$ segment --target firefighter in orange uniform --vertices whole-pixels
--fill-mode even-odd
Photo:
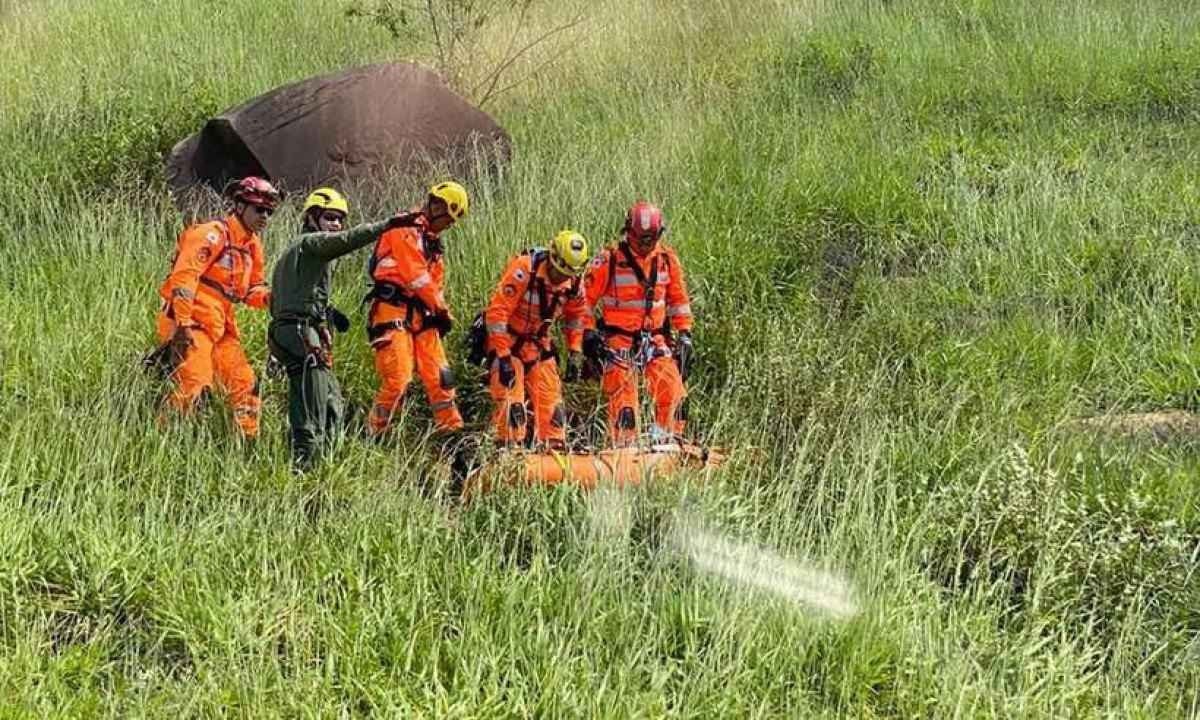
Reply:
[[[232,212],[221,220],[193,225],[181,233],[170,273],[158,291],[164,302],[157,318],[157,334],[171,360],[168,364],[175,387],[167,401],[172,408],[185,413],[191,411],[204,391],[212,386],[214,379],[228,393],[236,422],[245,438],[255,438],[258,432],[260,405],[255,376],[241,345],[233,307],[242,302],[258,310],[267,308],[271,294],[265,282],[264,253],[259,234],[265,229],[280,200],[280,194],[266,179],[248,176],[230,185],[225,193],[232,202]]]
[[[684,385],[693,354],[691,332],[693,320],[683,269],[675,251],[660,242],[666,228],[660,208],[641,200],[628,209],[621,242],[599,253],[591,264],[585,284],[588,307],[599,307],[600,321],[585,334],[585,355],[603,363],[602,388],[608,399],[608,423],[610,438],[616,446],[629,445],[636,441],[639,422],[638,375],[643,374],[654,405],[655,420],[650,432],[652,439],[678,438],[685,429],[687,392]],[[595,319],[589,314],[589,326]]]
[[[532,406],[534,443],[540,446],[560,450],[566,448],[566,421],[556,352],[549,332],[558,317],[563,318],[563,332],[569,351],[569,367],[580,364],[587,309],[581,282],[588,260],[587,243],[581,235],[571,230],[564,230],[553,238],[549,249],[538,249],[518,255],[509,262],[484,314],[491,367],[489,390],[495,405],[493,420],[498,440],[507,446],[523,443],[527,434],[528,413],[527,402]]]
[[[463,420],[457,407],[454,380],[441,339],[452,328],[452,316],[444,296],[444,266],[440,234],[466,215],[469,201],[465,189],[456,182],[443,182],[432,187],[424,206],[415,211],[411,226],[394,228],[384,233],[376,244],[370,263],[370,273],[373,284],[369,297],[368,336],[375,355],[375,366],[381,382],[368,421],[368,434],[376,439],[386,431],[415,370],[424,385],[433,413],[436,428],[441,431],[457,431],[463,427]]]

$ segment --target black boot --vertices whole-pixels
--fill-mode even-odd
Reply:
[[[448,491],[453,499],[461,497],[466,487],[467,481],[478,466],[479,445],[476,439],[460,430],[446,435],[439,444],[438,457],[439,461],[450,464],[450,482]]]

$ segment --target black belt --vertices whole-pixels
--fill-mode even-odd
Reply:
[[[401,286],[390,282],[382,281],[374,283],[371,289],[364,298],[364,302],[368,300],[376,300],[396,306],[404,306],[424,312],[429,312],[426,304],[418,298],[410,294]]]
[[[226,287],[217,282],[206,277],[200,277],[199,282],[219,292],[225,299],[235,304],[244,302],[244,297],[238,297],[228,292]]]
[[[398,319],[372,325],[367,328],[367,333],[369,342],[373,343],[387,333],[396,330],[402,330],[407,329],[408,325],[406,321]]]

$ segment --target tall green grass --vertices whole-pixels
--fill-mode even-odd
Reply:
[[[382,29],[344,17],[339,3],[13,3],[0,21],[12,72],[1,77],[0,382],[0,703],[11,716],[305,715],[755,717],[1184,717],[1196,714],[1200,528],[1194,489],[1196,446],[1127,443],[1078,433],[1070,421],[1083,415],[1174,407],[1196,409],[1196,121],[1200,108],[1200,12],[1181,3],[961,3],[598,3],[558,64],[496,102],[517,149],[504,177],[473,183],[473,215],[449,235],[450,300],[464,322],[482,302],[505,257],[569,224],[597,243],[611,239],[630,200],[641,195],[663,203],[693,291],[700,361],[692,386],[696,432],[734,452],[727,468],[629,493],[633,524],[617,538],[595,531],[589,499],[569,490],[510,492],[451,509],[431,491],[445,472],[429,463],[424,403],[413,403],[394,442],[377,448],[346,440],[333,464],[300,479],[287,472],[282,384],[267,382],[263,441],[251,452],[238,445],[220,404],[193,422],[160,429],[153,419],[158,389],[134,368],[151,341],[155,296],[178,226],[157,169],[157,155],[215,111],[281,83],[350,64],[408,56]],[[857,586],[862,614],[841,624],[701,575],[662,541],[681,503],[737,536],[844,570]],[[376,382],[360,326],[337,346],[337,370],[351,399],[365,404]],[[385,192],[353,196],[363,218],[412,202],[417,186],[395,179]],[[338,267],[336,300],[353,308],[362,288],[361,257]],[[241,315],[247,349],[261,369],[266,318]],[[481,429],[487,400],[460,364],[466,402]],[[292,234],[287,210],[266,237],[275,256]],[[572,388],[570,403],[585,414],[597,409],[594,388]]]

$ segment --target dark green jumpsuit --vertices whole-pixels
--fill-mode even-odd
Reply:
[[[272,294],[270,310],[272,318],[268,331],[268,345],[273,355],[285,366],[289,380],[289,409],[290,439],[294,464],[301,468],[308,468],[320,458],[344,414],[344,405],[341,393],[328,361],[328,343],[327,314],[332,273],[332,261],[359,248],[373,244],[388,227],[387,221],[360,225],[340,232],[312,232],[301,235],[285,252],[275,265],[271,283]]]

